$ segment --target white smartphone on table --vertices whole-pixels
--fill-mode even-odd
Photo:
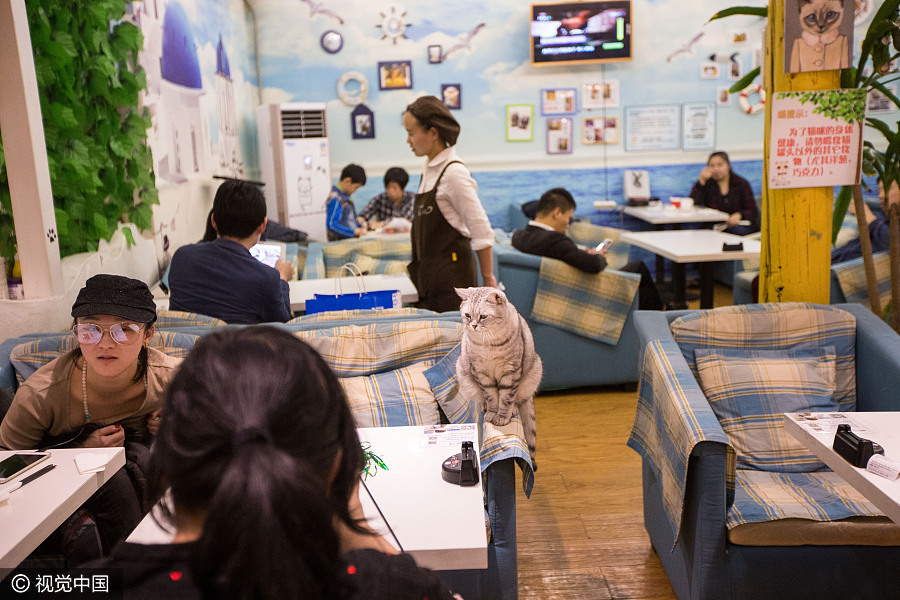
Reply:
[[[7,482],[45,460],[51,455],[46,452],[16,452],[16,453],[0,461],[0,484]]]
[[[595,250],[600,251],[601,251],[608,248],[612,245],[613,241],[611,238],[606,238],[599,244],[595,247]]]

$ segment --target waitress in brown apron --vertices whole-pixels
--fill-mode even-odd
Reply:
[[[441,312],[458,310],[461,300],[453,289],[477,286],[475,253],[485,286],[496,287],[492,255],[493,231],[477,193],[477,184],[456,153],[455,146],[460,130],[459,124],[440,100],[432,96],[424,96],[409,105],[403,115],[403,124],[408,134],[407,142],[416,156],[426,156],[427,160],[414,205],[411,234],[412,244],[412,260],[408,268],[410,277],[417,289],[419,298],[418,307]]]

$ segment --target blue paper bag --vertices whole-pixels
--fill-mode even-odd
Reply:
[[[305,305],[307,315],[328,311],[385,308],[397,308],[401,306],[401,296],[399,290],[382,290],[376,291],[332,295],[322,294],[315,294],[313,299],[306,300]]]

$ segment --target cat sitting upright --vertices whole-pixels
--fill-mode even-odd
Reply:
[[[542,377],[542,361],[535,351],[531,332],[527,324],[501,290],[489,286],[462,289],[456,288],[456,292],[463,300],[460,309],[464,326],[461,353],[456,366],[460,392],[477,399],[479,410],[483,411],[485,420],[497,426],[507,425],[516,414],[520,415],[533,466],[535,470],[536,428],[533,399]]]

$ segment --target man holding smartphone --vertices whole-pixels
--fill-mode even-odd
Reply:
[[[553,188],[543,194],[538,203],[535,219],[530,220],[526,228],[514,232],[512,236],[512,246],[522,252],[561,260],[571,266],[587,273],[598,273],[607,267],[606,255],[609,245],[606,240],[595,248],[583,250],[571,239],[565,233],[573,217],[576,207],[576,203],[570,192],[563,188]],[[641,261],[633,261],[617,270],[641,274],[639,292],[639,309],[644,310],[664,310],[664,304],[647,266]]]

